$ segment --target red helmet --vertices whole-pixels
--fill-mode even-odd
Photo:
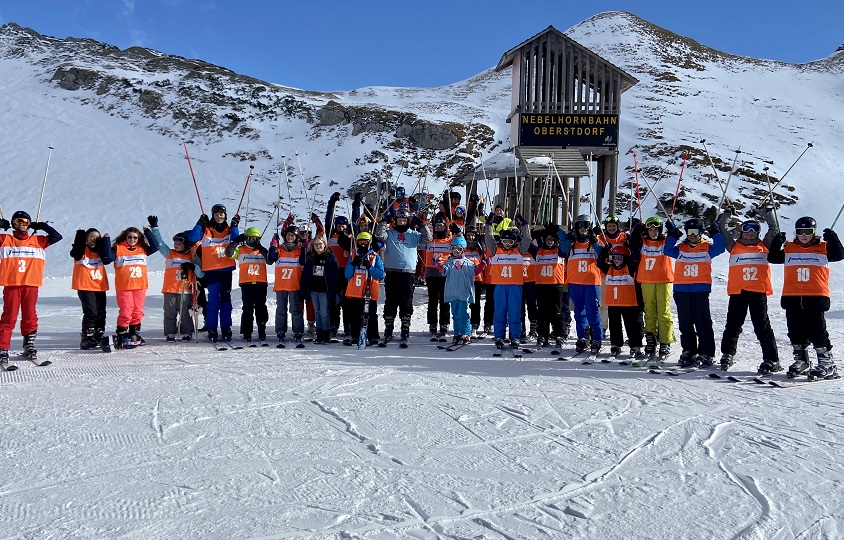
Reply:
[[[611,253],[612,256],[619,255],[630,258],[631,253],[629,248],[623,245],[617,245],[612,248]]]

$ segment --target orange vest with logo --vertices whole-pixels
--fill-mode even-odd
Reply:
[[[268,283],[267,264],[263,255],[259,250],[243,245],[238,249],[239,284]]]
[[[21,240],[10,234],[0,234],[0,286],[29,286],[40,287],[43,283],[45,256],[45,250],[49,245],[48,238],[44,236],[29,235],[26,239]]]
[[[346,296],[352,298],[365,298],[366,288],[368,284],[369,290],[370,300],[377,301],[379,297],[379,289],[380,281],[374,278],[370,279],[366,268],[363,267],[359,268],[355,268],[354,273],[348,282],[346,290]],[[370,251],[367,256],[373,266],[378,256],[374,252]]]
[[[505,250],[499,246],[491,259],[490,270],[490,283],[494,285],[523,285],[523,256],[516,248]]]
[[[203,271],[209,271],[234,268],[234,261],[225,255],[226,247],[231,243],[231,229],[227,226],[223,232],[218,232],[212,227],[207,227],[200,243],[202,250],[201,255]]]
[[[826,242],[820,242],[804,248],[795,242],[786,242],[784,249],[785,256],[784,277],[782,296],[830,296],[829,281],[829,265]]]
[[[139,244],[134,250],[130,250],[127,244],[124,242],[119,244],[115,248],[115,259],[114,263],[115,273],[115,289],[119,291],[148,289],[147,266],[147,257],[144,248]]]
[[[99,255],[86,247],[82,258],[74,262],[71,286],[72,290],[103,292],[109,290],[109,284],[106,270]]]
[[[437,262],[434,255],[441,255],[443,261],[449,257],[450,253],[450,246],[451,238],[444,238],[440,239],[433,239],[426,244],[425,261],[426,268],[437,268]]]
[[[665,239],[655,240],[648,238],[643,238],[643,244],[640,253],[641,257],[636,276],[639,283],[671,283],[674,279],[674,273],[671,258],[664,254]]]
[[[350,253],[341,247],[338,242],[338,234],[334,233],[328,240],[327,245],[334,255],[338,262],[339,268],[345,268],[349,258]]]
[[[597,256],[594,250],[588,242],[574,241],[572,245],[567,262],[566,275],[568,283],[583,285],[600,285],[601,281],[601,273],[596,263]]]
[[[608,244],[613,246],[626,244],[628,237],[627,232],[620,231],[615,238],[611,238],[605,234],[599,237],[600,240],[606,240]]]
[[[523,255],[523,283],[536,283],[536,262],[532,256],[528,253]]]
[[[692,246],[686,242],[681,243],[679,247],[679,253],[676,259],[674,274],[674,284],[712,284],[711,271],[711,258],[709,254],[709,250],[711,243],[703,241],[695,246]]]
[[[770,266],[768,262],[768,250],[762,241],[749,246],[736,242],[730,253],[727,291],[729,295],[739,294],[743,291],[764,293],[769,296],[773,294]]]
[[[192,262],[192,251],[183,254],[171,249],[165,259],[165,263],[164,278],[161,293],[174,293],[181,294],[183,291],[188,292],[192,292],[191,285],[191,281],[188,276],[182,271],[181,266],[183,262]]]
[[[537,251],[536,258],[536,267],[538,270],[535,274],[536,285],[544,284],[561,285],[565,284],[565,259],[559,255],[559,251],[556,247],[551,249],[546,248],[542,248]]]
[[[626,265],[619,269],[611,265],[606,275],[606,279],[604,291],[604,305],[618,307],[626,307],[638,305],[635,287],[635,279],[631,275]]]
[[[302,271],[302,267],[299,263],[302,247],[298,246],[292,251],[288,252],[280,245],[278,249],[278,259],[275,264],[274,274],[275,276],[274,291],[299,291]]]
[[[464,252],[464,257],[472,262],[476,266],[480,266],[481,260],[481,256],[479,250],[473,250],[465,249]],[[474,281],[483,282],[483,273],[475,275]]]

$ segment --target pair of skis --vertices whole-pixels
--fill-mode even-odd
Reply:
[[[523,358],[523,355],[520,349],[512,347],[512,345],[504,343],[501,348],[495,351],[492,356],[497,358],[504,357],[507,352],[509,352],[512,358],[517,359]]]
[[[828,379],[819,379],[811,380],[803,379],[799,380],[793,379],[773,379],[760,375],[753,377],[724,376],[717,373],[710,373],[709,377],[715,379],[721,379],[736,383],[754,383],[761,386],[766,386],[780,388],[791,388],[808,385],[839,380],[840,376]]]
[[[45,367],[50,365],[53,363],[49,360],[45,360],[39,361],[37,356],[22,354],[20,357],[31,362],[39,367]],[[11,372],[19,369],[18,366],[10,363],[5,363],[2,367],[3,371]]]

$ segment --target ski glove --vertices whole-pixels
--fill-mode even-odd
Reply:
[[[180,266],[181,269],[183,273],[191,272],[195,271],[195,264],[191,262],[183,262]]]
[[[330,202],[335,202],[339,201],[340,197],[340,193],[339,192],[335,192],[331,195],[330,200]]]
[[[158,226],[158,217],[154,215],[149,215],[151,216],[147,216],[148,224],[149,222],[150,227],[155,228],[159,227]]]
[[[203,227],[208,227],[210,223],[210,220],[207,214],[202,213],[197,222],[197,224],[201,225]]]
[[[10,221],[4,218],[0,220],[0,229],[7,230],[11,227]]]
[[[829,242],[838,240],[838,235],[833,230],[829,228],[825,228],[824,230],[823,228],[823,234],[822,236],[824,241]]]
[[[522,227],[528,224],[527,220],[519,213],[514,214],[514,221],[518,227]]]
[[[355,256],[353,259],[352,263],[354,267],[358,267],[361,265],[362,261],[361,257],[359,256]]]
[[[717,222],[713,222],[709,227],[707,231],[709,236],[712,237],[716,234],[720,232]]]
[[[455,223],[451,223],[448,228],[450,232],[454,235],[458,235],[461,231],[459,226]]]
[[[236,244],[242,244],[246,243],[246,235],[244,234],[240,234],[235,238],[233,242]]]
[[[479,202],[480,199],[478,194],[477,193],[473,193],[469,198],[469,201],[473,203],[475,203]]]
[[[494,221],[495,215],[495,214],[496,213],[492,212],[487,216],[486,221],[486,223],[492,225]]]
[[[411,223],[413,227],[418,227],[422,225],[423,223],[421,219],[418,215],[416,215],[412,218]]]
[[[358,192],[354,194],[354,202],[360,203],[362,200],[362,193],[360,192]]]
[[[363,259],[362,263],[365,268],[370,269],[372,265],[372,264],[368,257],[364,259]]]
[[[42,222],[31,222],[29,228],[34,231],[43,230],[45,230],[45,226],[46,224]]]
[[[787,240],[787,236],[785,232],[781,232],[776,235],[775,235],[773,243],[774,246],[781,247]]]
[[[566,237],[569,241],[573,242],[577,239],[577,235],[575,231],[574,232],[573,230],[566,233]]]
[[[236,214],[237,215],[233,216],[230,222],[230,226],[232,227],[236,227],[239,225],[240,221],[240,216]]]

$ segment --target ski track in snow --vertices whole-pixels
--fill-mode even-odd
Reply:
[[[836,383],[787,390],[710,380],[705,370],[674,378],[614,364],[581,365],[534,354],[517,361],[491,359],[492,342],[483,341],[446,356],[423,336],[413,332],[410,349],[368,349],[365,354],[340,345],[294,349],[257,348],[216,352],[207,344],[165,344],[149,330],[146,347],[109,354],[74,350],[76,316],[49,305],[39,313],[45,330],[38,335],[43,357],[55,363],[43,369],[22,361],[18,371],[0,373],[3,402],[29,414],[10,415],[0,430],[0,453],[10,464],[0,482],[0,537],[247,538],[628,538],[631,530],[655,538],[835,538],[842,522],[844,443],[840,441],[844,392]],[[747,375],[758,362],[758,345],[742,343],[736,373]],[[160,314],[152,309],[146,329],[160,326]],[[725,306],[713,301],[713,318],[722,317]],[[424,309],[416,309],[415,327],[423,327]],[[832,318],[832,331],[844,324]]]

